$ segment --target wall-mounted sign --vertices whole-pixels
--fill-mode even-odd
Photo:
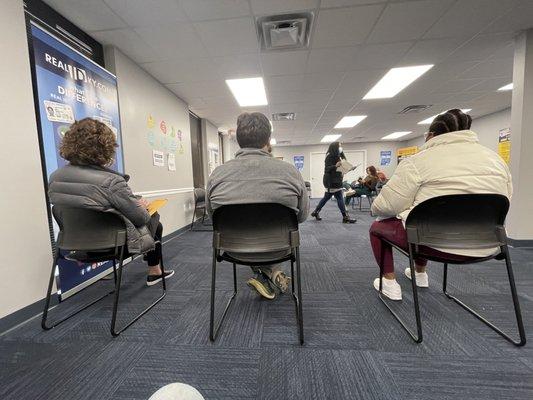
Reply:
[[[398,163],[402,160],[406,158],[410,157],[414,155],[418,152],[418,146],[410,146],[412,147],[407,147],[398,149],[397,151]]]
[[[507,164],[510,164],[511,152],[511,133],[510,128],[500,129],[499,134],[498,153]]]
[[[152,149],[153,164],[154,166],[163,167],[165,166],[165,160],[164,153],[163,151],[153,150]]]
[[[302,172],[304,167],[304,156],[302,155],[298,155],[293,157],[295,167],[299,170],[298,171]]]
[[[390,150],[386,151],[381,151],[380,154],[380,165],[382,166],[386,166],[390,165],[392,156],[392,151]]]

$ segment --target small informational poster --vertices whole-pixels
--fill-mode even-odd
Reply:
[[[175,154],[173,153],[168,153],[167,158],[167,163],[169,172],[170,171],[176,171]]]
[[[390,150],[386,150],[388,151],[381,151],[380,154],[380,165],[383,166],[389,166],[391,162],[392,155],[392,151]]]
[[[153,150],[152,149],[153,160],[153,164],[154,166],[163,167],[165,166],[165,160],[164,153],[163,151]]]
[[[304,167],[304,156],[302,155],[298,155],[293,157],[294,162],[294,166],[298,169],[298,171],[302,172]]]
[[[510,164],[511,154],[511,133],[510,128],[500,129],[499,134],[498,153],[507,164]]]

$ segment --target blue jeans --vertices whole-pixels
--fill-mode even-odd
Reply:
[[[345,214],[346,216],[346,210],[343,196],[343,192],[344,191],[340,190],[333,193],[329,192],[325,192],[324,196],[320,201],[316,209],[315,208],[315,212],[319,212],[323,207],[331,198],[331,197],[335,196],[339,209],[344,217]]]

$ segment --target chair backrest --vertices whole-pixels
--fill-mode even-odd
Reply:
[[[297,218],[295,211],[279,204],[271,203],[250,204],[227,205],[216,209],[213,216],[213,244],[214,248],[229,252],[244,253],[263,253],[287,250],[299,246],[299,235]]]
[[[194,194],[195,202],[198,203],[204,203],[206,199],[206,193],[205,189],[201,188],[194,188]]]
[[[455,249],[476,249],[491,248],[505,245],[507,240],[504,225],[505,218],[509,208],[509,201],[506,196],[495,194],[462,194],[442,196],[430,199],[419,204],[410,213],[406,222],[406,228],[409,243],[431,247]]]
[[[101,212],[80,208],[61,207],[57,205],[53,207],[53,214],[60,228],[60,231],[56,243],[59,248],[64,250],[93,251],[109,249],[125,245],[126,241],[126,230],[124,221],[116,214],[105,212]]]
[[[311,188],[311,183],[309,181],[305,181],[305,185],[308,190]]]

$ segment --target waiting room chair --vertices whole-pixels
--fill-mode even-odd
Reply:
[[[202,213],[201,224],[203,226],[211,226],[211,224],[205,224],[205,218],[208,214],[207,215],[206,202],[206,193],[205,189],[201,188],[194,188],[194,207],[191,225],[190,230],[192,231],[197,229],[194,229],[197,212],[200,209]],[[206,231],[203,229],[199,231]]]
[[[385,301],[381,293],[382,287],[383,271],[380,271],[380,291],[379,296],[382,301],[409,334],[415,342],[421,343],[423,339],[418,297],[415,275],[415,258],[420,257],[444,264],[443,275],[443,293],[507,340],[518,346],[525,346],[526,338],[507,242],[507,238],[504,223],[509,207],[509,201],[506,196],[495,194],[467,194],[442,196],[431,199],[421,203],[412,210],[407,219],[406,226],[409,250],[405,251],[389,242],[385,241],[408,257],[411,271],[411,282],[417,329],[417,335],[414,334]],[[492,259],[505,260],[520,340],[515,341],[500,329],[456,297],[447,292],[448,264],[468,264],[481,262]],[[459,262],[433,256],[429,256],[423,252],[426,247],[435,248],[460,249],[481,249],[500,248],[499,252],[492,256],[472,260],[465,262]]]
[[[257,266],[271,265],[287,261],[291,263],[292,288],[291,293],[295,303],[300,345],[304,343],[302,297],[299,248],[300,242],[297,218],[294,211],[279,204],[264,204],[245,204],[224,206],[217,209],[213,216],[213,242],[210,329],[210,340],[214,341],[231,304],[237,293],[236,265]],[[233,264],[233,292],[215,329],[215,295],[217,262],[227,261]],[[295,292],[295,278],[297,285],[297,296]],[[296,276],[294,272],[294,266],[296,262]]]
[[[305,184],[309,198],[311,198],[311,183],[309,181],[305,181]]]
[[[126,228],[123,220],[116,214],[96,211],[79,208],[66,208],[58,206],[53,206],[53,214],[59,226],[60,230],[56,243],[56,247],[41,324],[45,331],[53,328],[110,295],[114,293],[114,299],[110,332],[114,338],[124,331],[162,300],[166,294],[166,284],[163,272],[162,285],[163,292],[161,296],[123,327],[117,331],[116,324],[122,278],[123,264],[124,259],[130,256],[127,252]],[[92,263],[108,261],[112,261],[115,289],[88,303],[51,325],[47,325],[47,320],[56,268],[58,262],[60,258],[87,263]],[[164,272],[163,260],[161,260],[161,268]]]

